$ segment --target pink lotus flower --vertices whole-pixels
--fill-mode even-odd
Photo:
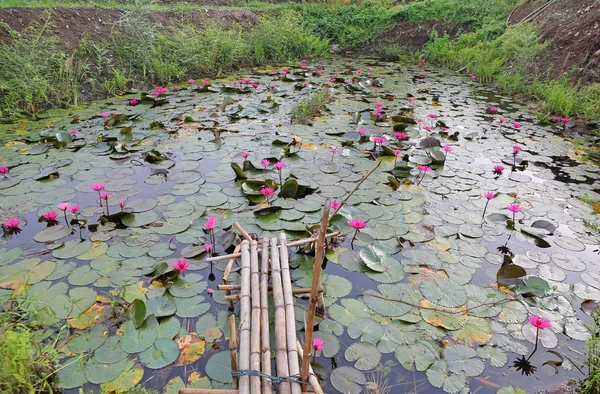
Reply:
[[[476,80],[477,78],[477,76],[476,75],[472,75],[469,77],[473,80]]]
[[[374,87],[373,89],[374,91],[378,91],[381,89],[378,87]]]
[[[352,227],[358,230],[365,228],[367,223],[365,221],[358,219],[350,219],[348,223],[350,227]]]
[[[424,165],[418,165],[417,168],[421,171],[425,172],[429,172],[432,171],[432,168],[428,166]]]
[[[498,120],[501,125],[505,122],[505,118],[504,117],[500,117]]]
[[[521,150],[520,146],[513,146],[513,155],[516,155],[521,152]]]
[[[496,114],[498,112],[498,108],[494,107],[489,107],[488,110],[491,114]]]
[[[431,119],[435,119],[439,117],[439,115],[437,114],[433,114],[434,113],[426,115]]]
[[[334,148],[330,149],[330,152],[333,153],[337,153],[338,151],[338,149],[337,148]]]
[[[334,54],[335,52],[332,50],[329,51],[330,54]]]
[[[313,340],[312,346],[314,350],[314,351],[318,351],[324,349],[325,345],[323,340],[319,338],[315,337]]]
[[[208,294],[211,295],[215,292],[214,291],[212,288],[208,288],[207,291]]]
[[[336,210],[340,207],[342,203],[340,201],[334,200],[332,202],[331,200],[330,206],[335,210]]]
[[[306,66],[305,65],[301,65],[300,68],[302,69],[306,69]]]
[[[278,161],[280,162],[277,162],[274,166],[277,170],[281,170],[285,165],[283,161]]]
[[[531,315],[528,320],[529,324],[530,324],[538,329],[545,329],[551,327],[551,323],[548,319],[535,315]]]
[[[433,128],[430,126],[423,126],[423,129],[427,131],[429,131]]]
[[[491,199],[495,198],[496,194],[493,192],[486,192],[484,195],[487,200],[491,200]]]
[[[207,253],[212,253],[214,249],[214,245],[210,243],[207,243],[203,246],[205,246],[205,249]]]
[[[375,102],[375,107],[379,108],[383,106],[383,103],[381,102]]]
[[[498,174],[502,174],[502,173],[505,169],[505,167],[501,165],[495,165],[493,169],[494,173]]]
[[[188,83],[192,84],[196,81],[195,80],[190,78],[189,80],[188,78]]]
[[[105,188],[105,184],[103,183],[96,183],[92,185],[91,189],[98,192],[104,189]]]
[[[19,220],[16,218],[11,218],[4,222],[3,225],[6,229],[13,230],[18,228],[19,226]]]
[[[151,91],[151,95],[155,97],[157,97],[161,94],[157,91],[153,91],[152,93]]]
[[[364,136],[365,132],[365,129],[361,128],[360,129],[359,127],[358,132],[360,136]]]
[[[205,80],[201,80],[202,85],[209,85],[209,81]]]
[[[79,133],[79,130],[75,129],[71,129],[70,132],[70,134],[75,135]]]
[[[190,264],[188,263],[187,263],[186,259],[179,259],[176,263],[172,265],[174,269],[178,270],[180,274],[182,274],[189,268]]]
[[[5,175],[7,174],[9,170],[8,167],[0,167],[0,174]]]
[[[129,104],[133,106],[137,105],[137,100],[135,99],[130,99],[129,102]]]
[[[449,128],[445,127],[441,127],[442,132],[446,132]]]
[[[446,146],[443,146],[443,150],[446,152],[450,152],[454,149],[450,146],[448,145],[444,145]]]
[[[422,119],[417,119],[416,122],[419,123],[424,123],[424,120]]]
[[[508,210],[514,213],[522,212],[520,211],[522,210],[521,208],[518,204],[509,204],[507,207]]]
[[[414,98],[412,97],[408,97],[408,101],[412,103],[414,100]]]
[[[241,153],[243,154],[241,154],[244,159],[247,159],[249,155],[249,153],[245,151],[243,152]]]
[[[172,89],[173,91],[177,92],[180,88],[177,86],[173,86]]]
[[[52,222],[50,221],[55,221],[58,215],[58,213],[54,211],[49,211],[43,215],[43,218],[47,221]]]
[[[565,125],[567,124],[572,120],[569,118],[561,118],[561,122]]]
[[[266,168],[270,163],[271,162],[267,159],[263,159],[261,162],[261,165],[265,167],[265,170]]]
[[[373,137],[373,142],[376,144],[382,144],[386,142],[386,138],[382,137]]]
[[[119,205],[121,209],[122,210],[123,210],[125,206],[125,202],[122,200],[119,201]]]
[[[76,214],[80,212],[80,208],[79,205],[69,205],[67,209],[68,209],[68,211],[74,214]]]
[[[57,208],[60,210],[64,212],[64,211],[68,210],[69,206],[69,203],[63,202],[65,203],[61,203],[57,205]]]
[[[399,149],[394,149],[393,152],[396,157],[401,153],[401,150]]]
[[[119,114],[116,110],[114,113],[113,111],[113,116],[115,116],[119,115]]]
[[[263,187],[262,189],[261,187],[261,192],[265,197],[269,197],[273,195],[274,193],[274,189],[269,187]]]
[[[212,216],[208,217],[206,222],[204,226],[204,229],[209,230],[213,230],[216,226],[216,218]]]
[[[560,117],[552,117],[552,121],[554,122],[558,122],[562,120],[561,119]]]
[[[254,89],[258,88],[259,85],[256,83],[252,83],[251,85]]]
[[[517,122],[513,122],[513,124],[512,124],[514,128],[518,129],[522,127],[522,125],[521,124]]]
[[[399,140],[403,140],[408,139],[408,135],[402,132],[395,132],[394,131],[393,136]]]
[[[362,71],[361,69],[357,69],[356,72],[360,74]]]
[[[109,197],[109,193],[108,192],[104,192],[100,194],[100,198],[106,201],[107,201]]]
[[[309,54],[308,56],[311,60],[314,56],[312,54]]]
[[[103,118],[104,118],[108,117],[108,113],[104,112],[103,112],[99,115]]]

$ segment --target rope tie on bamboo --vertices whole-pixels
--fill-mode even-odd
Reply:
[[[232,376],[245,376],[243,375],[252,376],[256,376],[263,377],[269,379],[274,386],[276,393],[278,390],[278,385],[283,382],[288,382],[292,383],[305,384],[300,379],[299,381],[300,376],[299,374],[290,376],[275,376],[269,375],[259,371],[253,370],[244,370],[240,369],[240,370],[231,372]],[[315,376],[317,375],[311,374]]]

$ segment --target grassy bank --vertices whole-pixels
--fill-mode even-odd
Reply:
[[[505,92],[512,94],[520,94],[540,102],[543,106],[542,111],[548,115],[577,116],[587,119],[600,119],[600,84],[582,86],[572,83],[569,74],[558,80],[545,79],[543,75],[532,79],[527,70],[538,54],[545,50],[546,44],[539,39],[539,26],[528,24],[512,27],[506,27],[506,20],[512,9],[519,4],[519,0],[493,0],[484,2],[475,0],[427,0],[409,4],[401,8],[395,15],[396,20],[420,23],[427,21],[443,21],[459,28],[461,32],[455,39],[432,32],[430,41],[421,52],[421,56],[428,61],[476,75],[480,82],[495,85]]]

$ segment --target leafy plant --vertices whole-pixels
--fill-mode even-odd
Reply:
[[[313,118],[319,114],[325,104],[331,100],[332,96],[327,90],[323,89],[313,94],[309,97],[295,104],[291,111],[291,119],[292,123],[296,123],[307,124],[311,122]]]

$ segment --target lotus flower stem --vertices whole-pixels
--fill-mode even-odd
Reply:
[[[485,216],[485,214],[490,200],[488,199],[486,202],[483,212],[482,217],[483,219]]]
[[[538,341],[540,328],[538,326],[536,329],[536,333],[535,344],[534,349],[530,355],[527,359],[528,362],[531,358],[536,352],[538,348]]]

